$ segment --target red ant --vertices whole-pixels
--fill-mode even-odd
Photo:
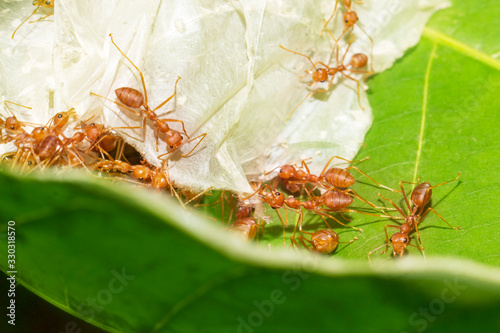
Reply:
[[[37,6],[31,15],[30,15],[16,28],[11,37],[11,39],[13,39],[18,29],[31,17],[37,12],[40,7],[47,8],[54,8],[54,4],[55,0],[34,0],[33,3],[34,6]],[[28,23],[34,23],[44,19],[52,15],[54,15],[54,13],[49,13],[49,14],[42,17],[35,21],[31,21]]]
[[[159,119],[155,112],[176,96],[177,83],[180,79],[179,75],[175,83],[174,93],[153,110],[148,105],[148,97],[143,73],[139,69],[125,54],[117,45],[114,41],[112,34],[109,34],[111,41],[119,51],[133,66],[139,73],[141,78],[144,94],[137,90],[129,87],[116,88],[115,93],[118,99],[122,104],[91,92],[90,94],[96,96],[106,99],[132,112],[138,116],[143,116],[143,128],[145,133],[146,118],[154,122],[156,128],[155,132],[156,144],[156,149],[158,152],[158,132],[166,133],[166,144],[172,150],[157,157],[159,158],[176,150],[183,144],[183,139],[180,132],[170,129],[167,122],[176,122],[181,123],[183,130],[183,134],[190,140],[185,143],[189,143],[199,138],[201,138],[192,150],[186,154],[182,154],[181,157],[185,157],[190,155],[207,135],[206,132],[192,139],[190,139],[185,129],[184,121],[174,119]],[[140,112],[133,110],[141,107]]]
[[[350,62],[346,65],[344,65],[344,61],[347,54],[352,43],[352,38],[339,64],[339,48],[337,42],[334,47],[328,65],[320,61],[314,63],[309,56],[295,51],[290,50],[280,45],[281,48],[287,51],[304,57],[308,59],[313,67],[305,72],[311,75],[312,81],[308,86],[313,86],[307,95],[302,100],[292,111],[288,116],[286,120],[288,120],[298,107],[309,97],[318,92],[321,93],[327,92],[330,88],[337,73],[341,74],[345,77],[356,82],[357,86],[358,102],[359,106],[364,110],[364,108],[361,104],[360,97],[360,84],[358,80],[345,73],[347,71],[353,73],[373,73],[370,71],[359,70],[368,64],[368,57],[362,53],[357,53],[352,56]],[[337,50],[336,59],[336,67],[330,67],[329,65],[335,49]],[[325,82],[329,80],[327,87],[325,88],[316,89],[317,84],[321,82]],[[319,68],[315,66],[321,64],[325,68]],[[350,66],[355,69],[348,68]]]
[[[402,183],[414,184],[410,182],[400,181],[399,184],[410,214],[407,214],[391,200],[378,195],[383,199],[389,202],[402,216],[398,217],[391,216],[390,219],[395,219],[406,220],[401,226],[389,225],[385,225],[386,243],[369,252],[368,257],[375,251],[386,245],[386,250],[381,253],[385,253],[390,242],[393,247],[393,256],[399,255],[401,258],[404,253],[406,246],[409,245],[419,248],[425,259],[425,251],[422,245],[418,228],[418,225],[430,211],[434,212],[439,218],[455,230],[460,229],[460,226],[454,227],[450,224],[439,214],[431,207],[424,208],[430,203],[432,193],[432,189],[458,180],[461,175],[461,171],[454,180],[449,181],[433,186],[428,181],[420,183],[412,191],[410,199],[413,204],[413,208],[409,203]],[[420,246],[409,244],[409,239],[408,234],[415,229]],[[389,239],[387,232],[387,228],[393,228],[400,230],[396,233]]]

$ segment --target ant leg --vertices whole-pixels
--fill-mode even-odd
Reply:
[[[348,170],[353,169],[357,171],[374,182],[374,183],[378,185],[378,186],[391,191],[400,193],[402,193],[389,187],[381,184],[365,173],[360,170],[360,169],[355,166],[350,166],[345,169],[346,170]]]
[[[193,201],[194,200],[195,200],[203,195],[207,192],[213,189],[213,186],[210,187],[204,190],[198,194],[196,195],[192,198],[185,202],[185,206],[186,205]]]
[[[421,250],[422,254],[425,260],[425,251],[423,247],[421,246],[419,246],[411,244],[407,244],[407,245],[412,246],[420,250]]]
[[[408,199],[405,191],[403,185],[403,183],[414,184],[416,183],[412,183],[404,181],[400,181],[399,184],[400,187],[409,211],[410,212],[412,211],[411,206]]]
[[[203,140],[207,134],[208,133],[204,133],[186,142],[187,143],[189,143],[201,137],[201,138],[198,142],[191,150],[191,151],[186,154],[179,155],[182,157],[186,157],[190,155]]]
[[[430,211],[434,212],[439,218],[447,224],[448,224],[452,229],[457,230],[462,228],[460,226],[454,227],[448,222],[438,213],[432,208],[430,207],[428,207],[421,217],[418,222],[420,222],[428,213]]]
[[[354,163],[359,163],[364,161],[370,158],[368,156],[360,160],[354,161],[348,160],[342,157],[336,156],[332,156],[327,163],[322,171],[320,175],[320,177],[324,176],[328,168],[328,167],[332,161],[332,160],[336,158],[347,162],[351,164]]]
[[[382,196],[379,192],[378,195],[378,196],[384,200],[385,200],[391,203],[393,206],[403,217],[396,217],[392,216],[389,218],[396,219],[405,219],[405,221],[408,217],[404,211],[399,207],[391,200]]]
[[[457,181],[460,177],[462,173],[463,172],[459,172],[456,178],[450,181],[445,182],[437,185],[432,186],[428,189],[432,189],[449,183]]]
[[[281,45],[279,45],[279,47],[287,51],[295,54],[300,55],[307,58],[313,66],[313,67],[316,71],[316,66],[314,62],[311,59],[311,58],[304,54],[294,51],[290,50],[286,48]]]
[[[360,23],[356,23],[357,27],[368,37],[371,42],[371,61],[370,72],[371,74],[374,73],[373,64],[373,56],[374,42],[373,40],[359,24]]]
[[[278,213],[281,223],[282,221],[283,231],[283,247],[287,246],[286,245],[285,238],[286,240],[285,228],[286,224],[287,226],[288,224],[287,220],[286,222],[284,221],[279,209],[276,209],[277,214]]]
[[[400,230],[401,230],[400,226],[390,225],[385,225],[384,229],[386,237],[386,249],[380,253],[383,254],[387,252],[390,241],[389,237],[387,233],[387,229],[388,227],[393,228]]]
[[[328,223],[325,217],[321,215],[320,216],[326,225],[327,225],[328,229],[331,229],[331,227]]]
[[[40,2],[33,12],[32,13],[32,14],[27,17],[14,31],[11,37],[11,39],[13,39],[18,29],[29,19],[34,15],[42,4],[42,1],[40,1]]]
[[[349,188],[348,189],[341,191],[343,192],[366,203],[372,207],[383,212],[383,213],[387,215],[388,214],[384,211],[387,210],[396,210],[395,208],[379,207],[374,204],[363,198],[353,190]]]
[[[28,23],[32,24],[30,23],[35,23],[42,20],[47,18],[55,14],[53,13],[49,13],[51,14],[48,14],[34,21],[31,21]]]
[[[372,253],[385,246],[389,247],[388,246],[388,241],[387,243],[377,247],[368,253],[368,257],[370,265],[372,264],[370,256]]]
[[[147,92],[146,88],[145,81],[143,74],[139,69],[127,56],[118,46],[114,41],[112,34],[110,33],[109,35],[111,39],[111,41],[119,51],[133,66],[139,73],[140,75],[143,87],[144,95],[144,104],[142,105],[148,105],[148,99]]]
[[[345,224],[341,222],[336,218],[329,214],[325,212],[320,210],[319,208],[315,208],[314,211],[315,212],[321,216],[322,216],[333,219],[334,220],[338,223],[346,227],[347,227],[363,232],[363,229],[348,225]]]
[[[12,116],[16,117],[15,116],[12,110],[7,104],[7,103],[23,107],[24,108],[32,110],[32,107],[27,106],[13,102],[6,100],[4,100],[4,104],[9,111],[12,115]]]
[[[299,103],[289,114],[286,119],[287,122],[291,116],[298,108],[306,99],[313,95],[315,90],[314,90],[317,84],[315,81],[314,86],[309,92]]]
[[[157,126],[155,129],[155,137],[156,147],[156,151],[159,152],[159,130]]]
[[[326,28],[326,27],[328,24],[333,18],[334,17],[337,10],[339,0],[336,0],[334,8],[334,11],[333,11],[331,16],[326,21],[323,25],[323,27],[321,31],[321,37],[323,33],[323,32]]]
[[[338,213],[347,212],[352,212],[367,215],[378,217],[397,219],[399,217],[395,217],[388,215],[380,215],[366,212],[354,210],[352,209],[341,209],[343,210],[333,211],[331,212],[340,212]],[[401,218],[399,218],[399,219],[403,219]]]
[[[348,78],[356,82],[357,86],[358,102],[359,105],[362,110],[366,110],[365,109],[361,104],[360,97],[360,85],[359,80],[356,79],[348,75],[343,72],[340,73],[347,78]]]
[[[177,79],[175,83],[174,89],[174,93],[158,106],[154,109],[151,111],[154,112],[160,108],[164,105],[174,97],[176,96],[177,86],[178,81],[182,78],[179,76],[177,76]]]
[[[300,249],[300,247],[295,238],[295,235],[293,235],[290,237],[292,244],[292,248],[294,248],[294,246],[298,249]]]
[[[338,242],[338,244],[349,244],[359,239],[358,238],[356,235],[353,239],[347,242]]]
[[[311,245],[312,243],[311,241],[307,239],[303,236],[299,234],[299,236],[298,236],[300,241],[303,245],[309,252],[313,252],[314,251],[310,249],[308,245],[303,241],[305,241],[309,242]]]

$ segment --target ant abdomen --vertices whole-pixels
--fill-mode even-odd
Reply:
[[[415,205],[419,207],[423,207],[430,201],[432,193],[431,184],[428,182],[424,182],[419,184],[419,185],[415,187],[411,194],[411,200],[414,204]]]
[[[359,69],[363,68],[368,62],[368,56],[362,53],[358,53],[354,55],[353,55],[351,59],[350,63],[354,68]]]
[[[322,229],[312,234],[311,238],[311,242],[313,249],[317,252],[327,254],[333,252],[337,247],[339,243],[339,238],[337,234],[333,231],[329,229]]]
[[[255,238],[257,231],[257,223],[256,223],[254,218],[250,217],[246,217],[235,221],[232,225],[231,223],[230,229],[239,233],[240,233],[243,238],[248,240],[252,240]]]
[[[115,93],[118,99],[126,106],[133,108],[138,108],[142,106],[143,104],[144,99],[143,94],[139,91],[135,89],[128,87],[123,87],[115,90]]]
[[[340,168],[330,168],[325,174],[325,179],[327,182],[333,186],[340,188],[346,188],[351,186],[355,183],[355,179],[347,170]]]
[[[56,136],[50,135],[46,137],[35,147],[34,152],[39,156],[40,160],[44,160],[48,158],[49,157],[53,156],[62,143]]]
[[[340,210],[347,207],[352,204],[353,200],[353,198],[349,195],[341,191],[337,191],[333,190],[328,193],[324,198],[324,204],[329,208],[333,210]]]

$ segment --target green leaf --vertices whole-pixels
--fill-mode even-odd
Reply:
[[[370,156],[370,160],[358,165],[360,169],[385,185],[397,187],[400,180],[413,181],[420,177],[435,184],[454,179],[459,171],[463,173],[460,181],[434,189],[432,205],[449,223],[463,228],[454,231],[431,212],[422,223],[420,231],[427,258],[425,263],[419,250],[410,248],[408,257],[400,261],[374,252],[374,267],[367,263],[367,253],[385,242],[384,225],[396,223],[352,213],[352,224],[363,227],[364,233],[336,228],[342,240],[359,237],[353,244],[341,246],[333,256],[308,256],[303,253],[281,250],[280,223],[268,228],[259,246],[243,243],[210,221],[185,211],[167,199],[148,192],[73,176],[18,176],[7,173],[0,174],[1,230],[6,231],[6,221],[15,220],[18,281],[38,295],[66,311],[111,332],[251,332],[335,330],[344,331],[472,331],[480,327],[485,331],[499,330],[500,322],[497,317],[500,292],[499,248],[496,236],[499,232],[498,182],[499,102],[495,95],[500,81],[499,62],[494,55],[499,36],[492,32],[500,20],[494,2],[455,1],[453,8],[437,14],[428,25],[421,42],[390,70],[370,80],[370,101],[374,111],[374,124],[358,157]],[[363,176],[354,189],[369,200],[379,204],[376,194],[380,192],[401,204],[401,196],[375,187]],[[323,228],[322,222],[305,220],[307,230]],[[489,27],[479,28],[472,23],[484,21],[488,17]],[[122,272],[135,278],[123,281],[115,277]],[[97,307],[92,311],[89,302],[96,298]],[[6,261],[2,261],[1,269],[7,271]]]

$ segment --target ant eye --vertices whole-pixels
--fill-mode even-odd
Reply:
[[[281,193],[279,192],[275,192],[276,197],[277,196],[280,196]]]
[[[404,238],[404,242],[407,243],[408,241],[408,239],[406,238]]]
[[[91,123],[90,126],[95,126],[95,123]]]
[[[174,148],[173,145],[168,146],[172,149]]]
[[[16,128],[13,126],[9,127],[13,130]]]
[[[349,20],[347,19],[346,18],[345,23],[349,23]]]
[[[51,3],[51,1],[46,1],[46,3],[45,1],[46,5],[50,5]]]
[[[391,243],[392,241],[392,237],[388,240],[390,240]]]
[[[58,118],[62,118],[64,116],[62,114],[58,114],[57,116]]]
[[[139,180],[143,180],[143,177],[140,177]]]

